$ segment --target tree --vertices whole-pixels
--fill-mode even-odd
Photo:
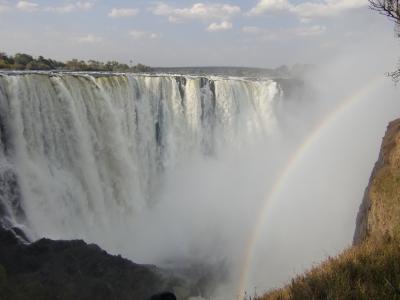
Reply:
[[[390,19],[395,22],[397,36],[400,37],[400,0],[369,0],[370,7],[371,9],[376,11],[383,15],[387,16]],[[400,68],[395,71],[388,74],[391,76],[395,82],[399,82],[400,80]]]
[[[0,50],[0,69],[9,69],[13,63],[13,60],[10,64],[9,58],[5,52],[1,52]]]
[[[41,56],[36,57],[23,53],[18,53],[14,56],[10,56],[0,50],[0,69],[23,70],[58,70],[81,71],[87,71],[130,72],[149,72],[152,70],[150,67],[140,64],[131,67],[127,64],[121,63],[117,61],[110,61],[106,63],[100,61],[92,60],[85,61],[76,59],[69,60],[66,63]],[[129,62],[132,66],[132,61]]]
[[[52,69],[50,65],[40,61],[31,61],[33,62],[29,62],[26,66],[26,70],[50,70]]]
[[[151,67],[144,65],[140,63],[137,64],[137,65],[130,69],[134,70],[132,71],[134,72],[151,72]]]
[[[33,57],[27,54],[22,53],[18,53],[14,56],[15,64],[24,66],[24,67],[29,63],[33,61],[34,59]]]
[[[377,11],[393,20],[397,25],[400,25],[400,7],[399,0],[369,0],[370,6],[371,9]]]
[[[67,61],[65,66],[67,70],[74,71],[87,71],[88,69],[88,67],[85,61],[80,60],[76,59],[71,59],[73,60]]]

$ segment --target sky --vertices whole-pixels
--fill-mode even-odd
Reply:
[[[73,0],[40,0],[22,1],[0,0],[0,50],[10,54],[21,52],[64,60],[75,58],[83,59],[112,60],[128,63],[142,63],[153,66],[222,66],[277,67],[284,64],[307,63],[318,64],[343,51],[350,45],[368,44],[374,38],[375,43],[385,43],[390,40],[394,40],[393,25],[390,21],[367,8],[368,0],[219,0],[215,1],[189,0],[166,0],[160,1],[136,0],[118,0],[114,1],[96,0],[79,1]]]

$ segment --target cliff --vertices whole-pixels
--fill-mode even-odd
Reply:
[[[260,300],[307,299],[400,299],[400,245],[399,241],[400,235],[400,118],[390,123],[384,136],[378,160],[373,170],[360,207],[356,222],[356,228],[354,238],[354,245],[335,258],[330,258],[325,262],[302,275],[297,276],[284,288],[268,292]]]
[[[357,217],[356,229],[354,237],[354,244],[358,244],[370,239],[377,241],[384,239],[388,239],[398,238],[400,233],[400,118],[390,123],[383,141],[379,158],[374,168]]]

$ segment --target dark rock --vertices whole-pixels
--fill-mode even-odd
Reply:
[[[149,299],[154,293],[172,289],[172,283],[177,285],[177,280],[166,276],[160,270],[153,266],[145,266],[136,264],[119,256],[110,255],[95,245],[89,245],[80,240],[70,241],[55,241],[47,239],[43,239],[31,244],[23,244],[12,231],[0,229],[0,269],[4,269],[7,276],[6,287],[0,290],[0,299],[24,299],[37,300],[56,299],[87,300],[91,299],[102,300],[116,300]],[[175,298],[159,298],[163,299],[177,299]]]
[[[183,108],[184,110],[185,108],[185,89],[187,81],[187,79],[185,77],[181,76],[176,76],[175,79],[177,83],[179,91],[181,98],[181,104]]]
[[[155,295],[154,295],[148,300],[177,300],[176,296],[173,293],[169,292],[163,292],[163,293]]]

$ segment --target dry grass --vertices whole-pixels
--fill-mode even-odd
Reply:
[[[379,244],[370,242],[361,245],[347,250],[336,258],[331,258],[320,266],[313,269],[307,273],[296,278],[287,286],[283,289],[272,291],[260,298],[260,300],[299,299],[392,299],[400,299],[400,246],[399,242],[389,238]]]

